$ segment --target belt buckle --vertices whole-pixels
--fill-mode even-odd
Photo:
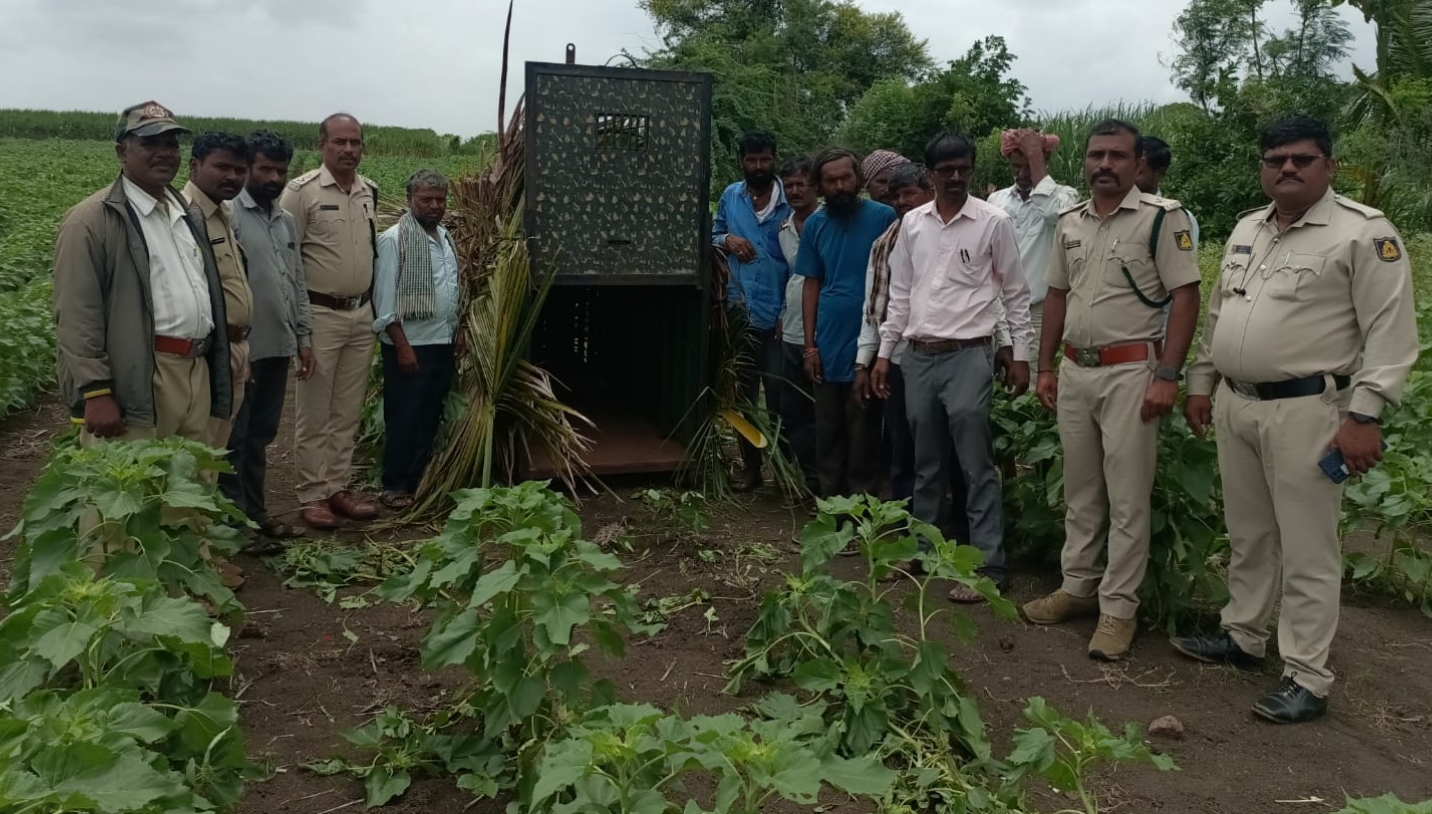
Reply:
[[[1235,380],[1227,380],[1229,386],[1232,391],[1241,396],[1254,400],[1260,400],[1256,384],[1243,382]]]
[[[353,296],[342,299],[342,306],[344,310],[354,310],[360,306],[361,302],[361,296]]]
[[[1076,347],[1074,361],[1078,366],[1092,368],[1101,366],[1101,360],[1099,348],[1090,348]]]

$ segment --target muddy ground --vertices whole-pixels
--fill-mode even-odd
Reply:
[[[1133,658],[1116,666],[1099,665],[1083,654],[1094,621],[1043,630],[974,610],[981,632],[971,644],[953,646],[958,670],[978,698],[999,750],[1022,721],[1025,698],[1038,695],[1075,717],[1091,709],[1112,728],[1174,714],[1187,729],[1183,739],[1155,741],[1181,768],[1168,774],[1140,766],[1104,773],[1096,781],[1104,811],[1239,814],[1325,812],[1340,809],[1344,795],[1375,796],[1392,790],[1408,801],[1432,798],[1432,623],[1415,611],[1349,597],[1338,632],[1333,665],[1339,676],[1327,719],[1298,727],[1275,727],[1253,718],[1248,707],[1276,681],[1276,672],[1254,676],[1191,663],[1177,656],[1159,634],[1142,631]],[[456,675],[426,675],[418,665],[418,648],[428,617],[391,604],[344,611],[304,589],[285,589],[281,578],[256,558],[240,558],[250,578],[238,595],[249,610],[248,623],[232,643],[237,671],[229,690],[242,701],[242,721],[251,754],[271,768],[269,778],[251,783],[238,810],[243,814],[315,814],[362,810],[362,787],[357,781],[313,776],[299,765],[345,752],[341,735],[389,703],[423,710],[460,682]],[[740,655],[762,591],[799,564],[790,539],[807,517],[766,493],[735,507],[712,511],[712,528],[697,538],[656,526],[639,503],[609,497],[584,500],[581,511],[588,536],[622,529],[635,540],[634,553],[623,555],[645,598],[684,596],[703,590],[711,599],[671,615],[663,632],[649,640],[631,640],[624,661],[597,664],[597,671],[613,680],[624,700],[649,702],[687,715],[735,710],[755,698],[762,688],[748,684],[743,698],[723,695],[725,661]],[[0,422],[0,529],[9,530],[64,418],[54,404]],[[471,799],[442,778],[421,781],[387,810],[400,814],[461,811]],[[290,421],[271,453],[273,508],[293,510]],[[1022,602],[1057,585],[1056,574],[1026,569],[1016,573],[1010,595]],[[13,543],[0,543],[0,571],[7,581]],[[863,810],[831,794],[826,812]],[[427,532],[417,529],[382,533],[382,539],[414,539]],[[1040,794],[1035,802],[1047,813],[1069,803]],[[498,813],[504,807],[486,800],[467,810]],[[834,567],[853,573],[862,565],[843,559]],[[362,540],[361,530],[340,532],[344,540]]]

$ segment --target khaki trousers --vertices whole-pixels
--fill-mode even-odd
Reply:
[[[1269,623],[1282,586],[1278,647],[1285,664],[1284,674],[1318,696],[1327,696],[1335,677],[1326,665],[1338,620],[1342,567],[1338,528],[1343,488],[1326,477],[1318,466],[1342,419],[1337,391],[1330,385],[1321,396],[1263,401],[1245,399],[1222,384],[1215,400],[1214,422],[1231,552],[1229,571],[1230,602],[1222,612],[1222,624],[1242,650],[1257,656],[1264,655]]]
[[[210,430],[206,444],[220,451],[226,449],[233,425],[233,421],[243,403],[249,371],[249,343],[246,341],[230,343],[230,370],[233,398],[232,410],[226,419],[210,417]]]
[[[124,432],[115,439],[98,439],[82,429],[80,443],[87,448],[104,440],[128,440],[161,439],[176,436],[207,443],[209,438],[211,402],[209,369],[205,357],[187,358],[156,352],[154,356],[155,369],[152,381],[156,427],[142,427],[126,424]]]
[[[313,304],[311,309],[313,350],[318,368],[310,380],[297,382],[295,388],[295,457],[298,499],[302,503],[324,500],[348,487],[356,436],[361,420],[376,339],[372,329],[373,312],[370,306],[341,312]]]
[[[1064,455],[1065,539],[1061,560],[1064,592],[1083,597],[1099,594],[1101,612],[1122,619],[1134,618],[1138,605],[1137,592],[1147,568],[1151,518],[1150,501],[1155,472],[1159,421],[1143,422],[1140,413],[1152,373],[1149,361],[1085,369],[1065,359],[1060,369],[1057,416]],[[1107,565],[1101,569],[1098,559],[1107,539]]]

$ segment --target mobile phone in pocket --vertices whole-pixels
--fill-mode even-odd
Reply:
[[[1319,467],[1334,484],[1343,484],[1350,476],[1342,451],[1338,449],[1331,449],[1319,462]],[[1385,440],[1382,444],[1382,450],[1388,449]]]

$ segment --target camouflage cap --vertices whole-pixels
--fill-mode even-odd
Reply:
[[[169,132],[187,133],[192,132],[175,122],[172,112],[155,101],[151,100],[127,107],[120,115],[116,127],[115,140],[119,143],[131,134],[142,138]]]

